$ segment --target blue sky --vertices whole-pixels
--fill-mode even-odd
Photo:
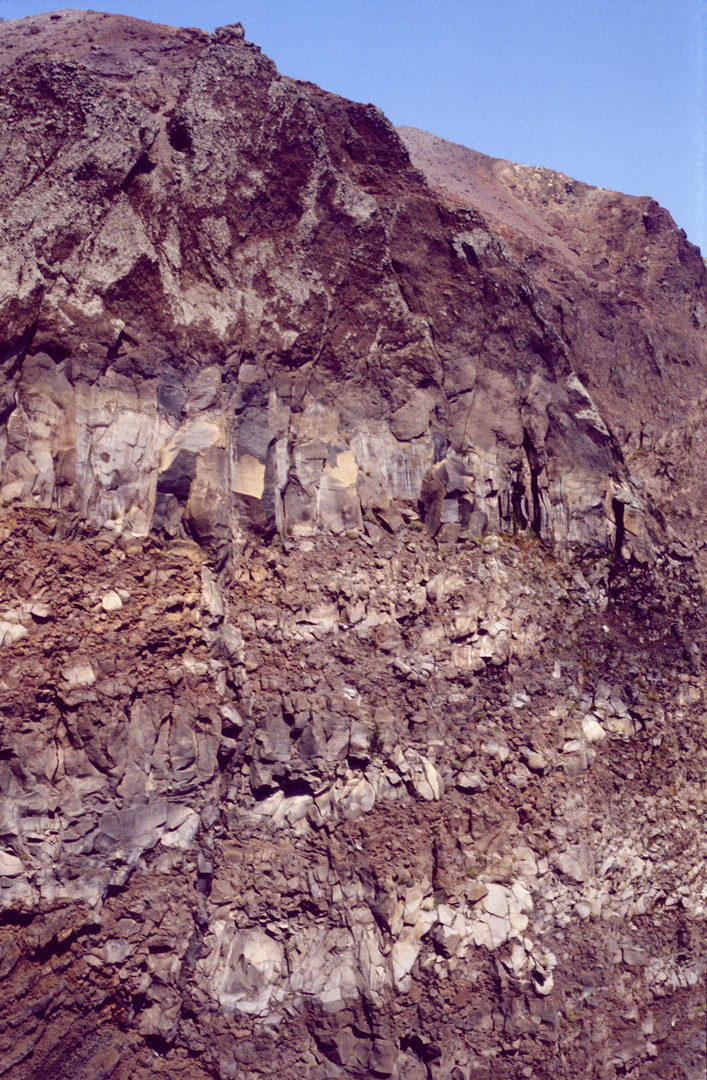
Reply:
[[[248,38],[258,43],[284,74],[309,80],[346,97],[379,105],[395,124],[411,124],[496,157],[556,169],[585,182],[658,199],[707,255],[706,64],[707,0],[400,0],[151,0],[93,0],[93,4],[71,3],[72,7],[121,13],[160,22],[205,28],[242,21]],[[60,5],[42,0],[0,0],[0,15],[6,19],[52,10]]]

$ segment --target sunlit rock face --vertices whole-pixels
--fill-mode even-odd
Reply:
[[[189,1080],[371,1080],[494,1080],[498,1077],[703,1077],[704,880],[704,484],[705,272],[701,257],[655,203],[589,188],[557,174],[496,161],[407,128],[397,133],[380,112],[283,77],[236,24],[209,34],[69,10],[0,25],[0,915],[0,1074],[7,1080],[143,1080],[161,1075]]]
[[[4,27],[2,210],[7,222],[0,297],[4,345],[1,497],[5,503],[63,508],[135,536],[188,534],[222,555],[251,529],[297,536],[358,529],[365,513],[387,513],[391,502],[417,506],[426,480],[424,516],[430,532],[481,534],[530,527],[542,538],[562,545],[621,546],[650,559],[655,529],[620,451],[604,400],[594,399],[592,358],[563,332],[550,296],[524,261],[475,209],[436,197],[410,163],[407,149],[378,109],[342,100],[279,75],[271,61],[239,37],[138,25],[134,20],[69,13]],[[692,259],[681,271],[679,305],[697,303],[703,283]]]

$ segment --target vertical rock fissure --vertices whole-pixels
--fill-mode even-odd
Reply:
[[[530,477],[530,526],[536,535],[540,537],[542,523],[539,485],[539,477],[541,470],[537,464],[537,454],[531,440],[529,433],[524,431],[523,448],[526,455]]]
[[[624,504],[614,497],[612,502],[616,531],[614,548],[617,556],[621,556],[625,533],[624,518]]]

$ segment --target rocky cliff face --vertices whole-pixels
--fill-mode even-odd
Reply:
[[[2,544],[0,815],[0,1062],[4,1077],[392,1077],[401,1080],[527,1077],[703,1076],[705,711],[702,515],[705,272],[701,257],[654,202],[597,191],[550,173],[494,161],[409,130],[397,134],[380,112],[282,77],[236,25],[208,34],[71,11],[2,24],[2,213],[6,225],[0,276],[0,540]]]
[[[387,512],[389,500],[416,503],[424,485],[429,532],[509,532],[518,525],[560,545],[621,546],[615,505],[637,504],[634,542],[645,556],[647,520],[616,441],[534,281],[477,210],[454,207],[433,197],[391,126],[376,108],[351,104],[279,76],[271,62],[231,31],[214,36],[70,14],[6,28],[2,207],[11,222],[2,283],[6,356],[3,498],[61,507],[100,527],[111,520],[122,533],[192,535],[223,557],[251,528],[297,536],[359,528],[365,512]],[[705,271],[690,284],[696,302]]]
[[[545,169],[530,168],[491,158],[413,129],[400,129],[413,161],[424,172],[433,188],[456,204],[476,207],[505,240],[542,295],[549,320],[569,346],[575,372],[594,397],[631,474],[633,488],[653,510],[668,518],[702,565],[705,450],[703,426],[705,350],[705,267],[699,252],[674,225],[668,213],[652,199],[632,197],[590,187]]]

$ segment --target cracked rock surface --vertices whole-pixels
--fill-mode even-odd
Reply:
[[[254,1080],[259,1077],[424,1080],[655,1077],[704,1079],[707,741],[703,514],[705,269],[701,257],[655,203],[591,189],[545,170],[525,170],[390,124],[380,112],[281,76],[237,25],[208,34],[69,10],[0,25],[3,252],[0,281],[0,1069],[2,1078]]]

